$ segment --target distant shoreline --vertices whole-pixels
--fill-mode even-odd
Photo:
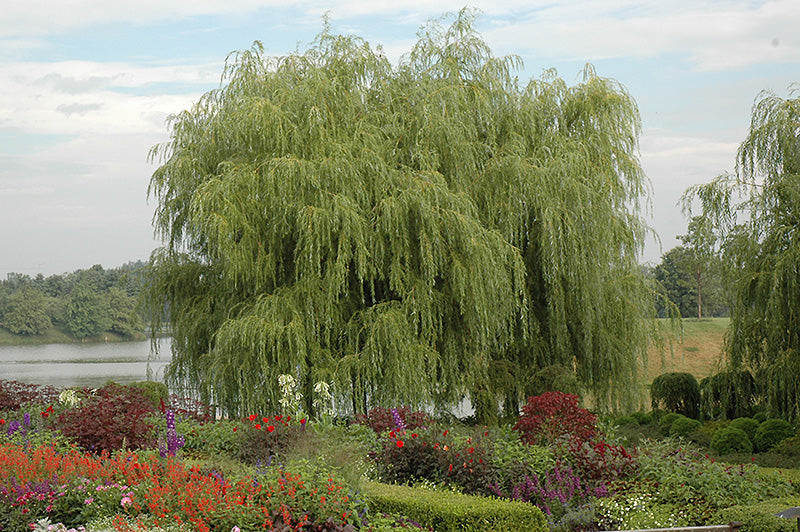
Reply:
[[[56,327],[52,327],[41,335],[25,335],[15,334],[0,326],[0,346],[11,346],[57,344],[101,343],[133,342],[149,340],[149,337],[144,333],[137,333],[132,337],[128,337],[112,332],[106,332],[80,340],[75,338],[62,328]]]

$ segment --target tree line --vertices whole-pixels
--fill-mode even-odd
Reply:
[[[0,324],[12,333],[27,336],[43,335],[53,326],[62,328],[77,339],[83,339],[106,332],[114,333],[129,339],[142,335],[144,331],[144,321],[140,313],[138,298],[143,286],[143,276],[146,263],[140,261],[128,263],[118,268],[106,269],[99,265],[69,273],[46,276],[39,274],[34,277],[25,274],[9,273],[6,280],[0,281]]]

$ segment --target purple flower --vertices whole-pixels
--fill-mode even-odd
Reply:
[[[24,415],[24,424],[26,427],[30,427],[31,423],[31,414],[26,412]]]
[[[393,418],[394,423],[397,430],[401,431],[406,429],[406,426],[401,416],[396,408],[392,408],[391,411]]]

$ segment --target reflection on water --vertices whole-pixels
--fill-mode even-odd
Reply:
[[[58,387],[79,386],[98,387],[109,381],[125,383],[150,379],[163,381],[163,373],[171,355],[171,338],[161,338],[159,342],[159,356],[151,355],[150,341],[79,344],[57,344],[14,346],[0,346],[0,379],[13,380],[34,384],[46,384]]]

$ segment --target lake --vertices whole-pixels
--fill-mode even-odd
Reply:
[[[150,341],[98,343],[55,344],[10,346],[0,346],[0,379],[21,381],[26,383],[52,385],[57,387],[84,386],[95,388],[101,386],[110,380],[120,383],[147,380],[149,374],[152,380],[163,381],[164,369],[171,357],[171,338],[159,338],[159,358],[155,359],[151,358]]]

